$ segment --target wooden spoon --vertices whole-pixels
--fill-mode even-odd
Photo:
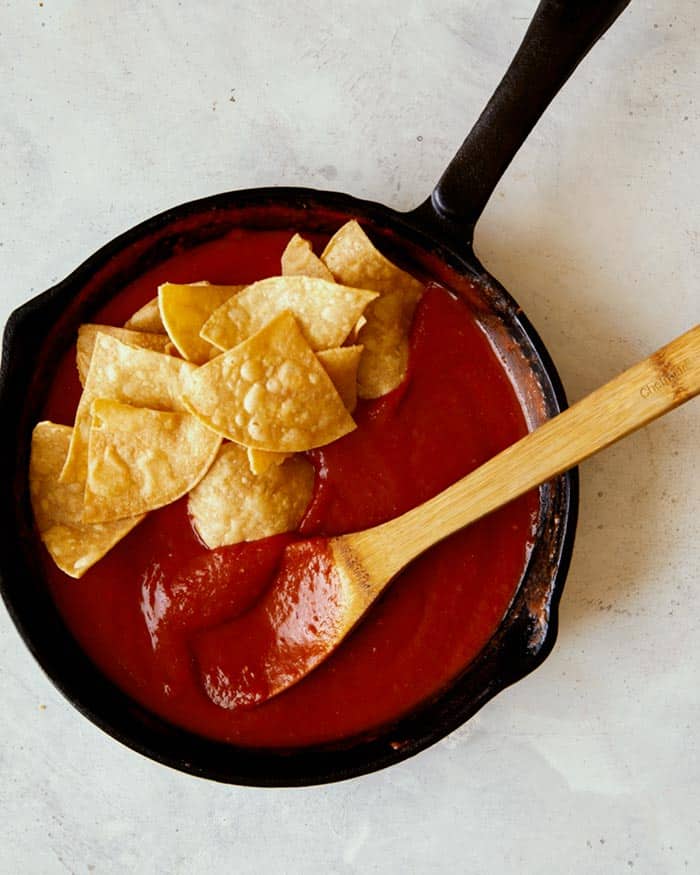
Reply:
[[[299,681],[337,647],[395,575],[416,556],[449,535],[557,475],[700,393],[700,324],[526,436],[430,500],[395,519],[374,528],[329,539],[319,538],[293,545],[286,551],[280,572],[264,597],[250,611],[226,626],[226,643],[207,654],[206,640],[198,654],[207,692],[216,703],[229,708],[256,705]]]

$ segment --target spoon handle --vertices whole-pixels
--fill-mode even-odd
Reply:
[[[687,332],[533,431],[424,504],[385,524],[346,537],[376,580],[378,590],[410,560],[438,541],[575,465],[700,393],[700,324]]]

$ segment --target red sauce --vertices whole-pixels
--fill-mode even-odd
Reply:
[[[360,403],[354,415],[359,428],[335,443],[308,454],[317,470],[314,496],[299,533],[208,551],[193,534],[184,499],[151,514],[78,582],[64,575],[44,556],[47,580],[60,611],[82,647],[110,678],[148,708],[177,724],[208,736],[250,746],[290,746],[340,739],[384,725],[436,694],[473,660],[498,626],[516,591],[527,560],[538,503],[536,492],[526,495],[431,549],[403,571],[340,648],[304,680],[260,706],[230,710],[218,706],[206,695],[203,677],[224,677],[235,653],[228,630],[238,616],[264,600],[287,546],[303,537],[354,531],[385,521],[426,500],[527,432],[523,413],[507,374],[468,306],[434,283],[428,287],[414,318],[408,379],[396,391],[376,401]],[[152,296],[160,281],[186,282],[207,279],[216,283],[249,282],[278,272],[280,255],[292,232],[237,232],[174,257],[127,287],[95,316],[95,320],[119,325]],[[44,418],[72,425],[80,390],[72,352],[61,364],[43,412]],[[264,647],[265,630],[251,646]],[[298,544],[293,555],[310,549]]]

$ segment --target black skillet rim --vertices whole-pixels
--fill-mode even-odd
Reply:
[[[557,505],[549,509],[559,520],[548,548],[551,571],[543,594],[545,614],[536,630],[529,612],[515,601],[500,627],[474,663],[433,701],[369,738],[350,739],[347,743],[282,751],[244,748],[209,740],[171,725],[129,698],[93,665],[68,632],[51,601],[46,606],[56,616],[33,618],[35,604],[22,603],[21,584],[30,568],[11,543],[20,541],[19,514],[27,512],[28,501],[7,488],[0,499],[0,524],[7,540],[0,556],[0,591],[18,632],[49,679],[81,714],[121,743],[151,759],[190,774],[226,783],[264,787],[305,786],[334,782],[366,774],[402,761],[437,742],[469,719],[496,694],[538,667],[550,653],[557,635],[559,601],[571,560],[578,511],[578,475],[574,469],[552,483],[552,496]],[[568,406],[560,377],[539,335],[508,292],[483,269],[467,243],[464,256],[440,239],[440,224],[433,219],[427,229],[418,212],[403,214],[382,205],[340,193],[300,188],[271,187],[226,192],[187,202],[149,218],[105,244],[62,281],[15,310],[6,324],[0,370],[0,413],[5,421],[15,421],[29,378],[23,347],[38,324],[58,313],[91,274],[115,255],[145,236],[187,216],[210,211],[279,205],[302,210],[318,207],[364,218],[435,254],[457,272],[483,281],[527,340],[551,414]],[[9,484],[20,477],[15,462],[23,435],[7,429],[0,434],[0,465]],[[35,635],[37,622],[59,636],[64,662],[55,663],[56,644]],[[531,570],[529,566],[519,592],[525,591]]]

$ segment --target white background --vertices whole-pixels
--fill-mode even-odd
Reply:
[[[699,403],[694,402],[583,466],[581,516],[574,560],[562,603],[560,638],[544,667],[502,695],[447,740],[396,768],[339,785],[295,790],[255,790],[215,785],[168,770],[126,750],[83,719],[50,687],[0,609],[0,873],[367,873],[540,873],[691,873],[700,871],[700,661]],[[15,306],[55,282],[116,233],[173,204],[228,189],[278,183],[336,189],[408,209],[426,196],[504,70],[535,6],[534,0],[300,0],[295,1],[3,0],[0,8],[0,322]],[[635,1],[566,86],[507,173],[477,229],[477,250],[488,267],[515,295],[547,342],[573,400],[699,321],[699,5],[691,0]]]

